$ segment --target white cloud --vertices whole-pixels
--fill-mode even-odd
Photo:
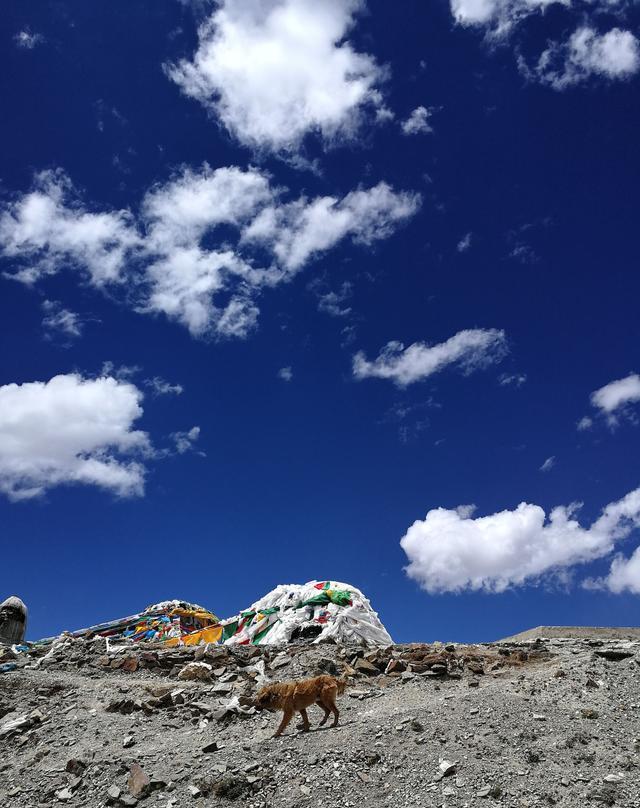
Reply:
[[[31,50],[44,41],[44,37],[40,34],[31,32],[28,28],[19,32],[15,35],[14,40],[19,48]]]
[[[296,272],[314,256],[331,248],[344,238],[349,237],[356,243],[369,245],[376,240],[388,237],[399,224],[416,213],[420,205],[420,198],[418,194],[394,191],[388,184],[382,182],[370,189],[353,191],[341,199],[330,196],[309,200],[302,198],[292,203],[264,208],[242,235],[246,243],[254,243],[266,246],[273,252],[281,266],[290,273]]]
[[[87,211],[79,201],[71,183],[62,171],[46,171],[36,174],[34,190],[5,207],[0,216],[0,251],[5,257],[16,259],[24,264],[9,275],[26,283],[33,283],[45,275],[57,272],[61,265],[71,265],[80,268],[94,285],[100,286],[121,280],[126,253],[138,244],[138,239],[130,214],[126,211],[95,213]]]
[[[625,79],[640,71],[640,43],[631,31],[614,28],[600,34],[596,27],[601,14],[616,15],[623,20],[627,4],[616,0],[590,0],[586,3],[579,3],[574,0],[450,0],[451,11],[458,24],[483,29],[489,40],[495,43],[508,41],[525,19],[533,15],[542,15],[551,6],[562,7],[575,18],[580,13],[583,21],[565,41],[549,41],[533,66],[529,66],[517,47],[519,69],[526,78],[549,86],[556,90],[563,90],[594,77],[612,80]]]
[[[60,335],[69,340],[81,337],[83,326],[82,320],[78,314],[63,307],[56,301],[44,300],[42,306],[45,315],[42,322],[46,337],[50,339],[56,335]]]
[[[554,42],[543,52],[534,66],[530,69],[521,57],[519,61],[520,67],[526,76],[546,84],[557,90],[562,90],[583,82],[594,76],[610,80],[628,78],[640,70],[640,42],[630,31],[615,28],[601,35],[592,28],[586,25],[577,29],[565,43]]]
[[[457,244],[457,251],[462,253],[467,251],[470,249],[472,241],[472,233],[468,232]]]
[[[638,374],[632,373],[626,377],[613,381],[593,392],[590,398],[591,404],[607,417],[611,424],[615,424],[618,415],[626,410],[629,405],[640,402],[640,378]]]
[[[166,72],[185,94],[199,101],[244,145],[280,152],[297,151],[307,133],[318,133],[328,142],[355,136],[367,108],[374,112],[384,108],[378,86],[386,74],[371,55],[356,52],[346,38],[357,13],[364,5],[363,0],[262,0],[258,2],[221,1],[199,30],[199,44],[192,60],[166,66]]]
[[[68,484],[94,485],[124,497],[143,494],[145,467],[134,456],[149,453],[151,448],[147,434],[132,427],[142,414],[140,391],[132,384],[109,377],[85,379],[76,374],[57,376],[48,381],[0,386],[0,491],[13,501],[37,497],[53,486]]]
[[[457,23],[464,26],[483,26],[491,29],[495,35],[504,35],[518,22],[525,17],[535,13],[542,12],[549,6],[555,4],[570,5],[571,0],[450,0],[451,11]]]
[[[577,422],[576,427],[578,431],[586,431],[590,429],[593,425],[593,421],[589,416],[584,416]]]
[[[278,378],[286,382],[290,382],[293,377],[293,372],[291,366],[280,368],[277,374]]]
[[[178,454],[183,454],[193,449],[194,445],[197,441],[199,439],[201,430],[199,426],[195,426],[187,431],[180,431],[170,434],[175,444]]]
[[[256,325],[259,312],[256,301],[263,290],[288,280],[308,262],[346,238],[365,246],[388,236],[419,209],[420,195],[396,191],[384,182],[343,196],[285,201],[286,189],[273,187],[267,174],[254,168],[223,167],[214,170],[205,164],[200,170],[185,168],[169,181],[154,187],[144,197],[137,218],[127,211],[88,213],[62,171],[38,174],[35,189],[0,209],[0,252],[10,263],[9,276],[29,284],[74,265],[92,285],[125,284],[129,299],[141,312],[160,313],[185,325],[194,336],[245,337]]]
[[[503,331],[494,329],[470,329],[459,332],[445,342],[431,346],[424,343],[414,343],[406,348],[402,343],[395,341],[389,342],[374,361],[369,361],[362,352],[357,353],[353,360],[353,372],[356,379],[375,377],[391,380],[400,387],[425,379],[451,365],[457,366],[467,373],[500,361],[507,352],[507,341]]]
[[[549,471],[556,465],[556,460],[555,456],[551,456],[546,459],[540,467],[539,470],[543,472]]]
[[[525,384],[527,380],[527,375],[523,373],[508,374],[504,373],[499,376],[498,381],[501,386],[513,386],[518,388]]]
[[[613,593],[618,594],[627,592],[633,594],[640,594],[640,547],[638,547],[628,559],[621,554],[617,554],[612,561],[608,575],[601,579],[585,581],[586,588],[601,589],[607,589]]]
[[[318,302],[318,310],[334,317],[347,317],[351,312],[351,307],[346,304],[352,296],[352,284],[347,281],[343,282],[338,290],[328,290],[322,281],[316,280],[309,285],[309,288],[316,294]]]
[[[562,573],[577,565],[606,556],[613,550],[616,542],[627,537],[640,523],[640,487],[628,494],[622,499],[606,506],[599,518],[588,528],[582,527],[575,517],[577,506],[560,506],[553,509],[547,517],[542,507],[522,502],[515,510],[507,510],[474,519],[467,511],[438,508],[429,511],[424,520],[417,520],[402,538],[400,543],[408,558],[407,574],[429,593],[476,591],[498,593],[515,586],[539,582],[542,577]]]
[[[131,365],[117,364],[110,360],[108,360],[103,363],[100,373],[101,376],[112,376],[119,381],[131,381],[134,377],[140,373],[141,369],[139,366]]]
[[[433,129],[430,124],[429,121],[433,111],[421,105],[414,109],[406,120],[401,125],[404,135],[414,135],[424,133],[432,133]]]
[[[151,390],[152,395],[156,396],[171,395],[181,395],[185,389],[179,384],[172,384],[161,377],[156,376],[145,380],[144,385]]]

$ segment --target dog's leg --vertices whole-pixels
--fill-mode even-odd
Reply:
[[[302,730],[304,732],[308,732],[310,729],[310,725],[306,709],[302,708],[300,712],[303,721]]]
[[[330,710],[334,716],[332,727],[334,727],[338,724],[339,712],[335,702],[337,691],[337,687],[328,687],[323,690],[322,697],[323,702],[326,708]]]
[[[324,715],[320,722],[319,726],[323,726],[326,722],[328,718],[331,713],[331,710],[325,706],[321,699],[316,700],[316,704],[324,710]]]
[[[279,727],[273,737],[279,737],[283,732],[289,723],[294,714],[294,710],[285,710],[282,720]]]

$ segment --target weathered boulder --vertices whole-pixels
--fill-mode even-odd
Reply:
[[[21,599],[16,596],[11,596],[0,604],[0,643],[4,643],[8,645],[19,644],[23,642],[26,630],[27,618],[27,608]]]

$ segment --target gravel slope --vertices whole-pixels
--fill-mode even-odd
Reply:
[[[168,664],[126,671],[117,655],[105,655],[103,646],[77,642],[41,662],[0,675],[0,803],[1,807],[134,805],[172,808],[239,805],[252,807],[324,805],[359,806],[531,806],[640,805],[640,642],[607,642],[590,639],[481,646],[395,646],[365,659],[362,651],[325,646],[278,649],[196,650],[195,655],[211,666],[210,681],[179,681],[178,672],[195,657],[192,649],[171,652]],[[350,687],[340,700],[341,726],[299,733],[292,724],[283,738],[271,739],[279,716],[254,712],[249,701],[256,688],[256,662],[273,680],[336,671],[350,674]],[[226,713],[221,707],[232,695],[239,695],[250,715]],[[27,715],[25,727],[7,731],[11,721]],[[320,709],[310,709],[312,724],[320,719]]]

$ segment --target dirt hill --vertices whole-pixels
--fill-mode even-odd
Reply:
[[[235,805],[251,808],[325,806],[421,806],[581,807],[592,804],[637,808],[640,791],[640,641],[557,640],[477,646],[407,645],[371,651],[333,646],[144,648],[109,652],[104,640],[76,640],[56,645],[47,657],[44,650],[19,655],[16,669],[0,674],[0,804],[3,808],[101,805],[176,808]],[[264,677],[272,681],[321,673],[347,675],[350,685],[338,702],[341,712],[339,727],[319,729],[320,708],[310,708],[313,730],[305,735],[292,724],[284,737],[272,739],[280,715],[256,711],[252,700]],[[204,680],[185,679],[185,668],[195,661]]]
[[[520,642],[537,639],[559,638],[578,639],[640,640],[640,628],[634,627],[600,627],[578,626],[538,626],[501,640],[501,642]]]

